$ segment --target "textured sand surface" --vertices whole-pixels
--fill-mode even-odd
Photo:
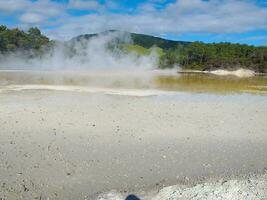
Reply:
[[[244,177],[240,179],[230,180],[227,181],[223,180],[198,184],[190,187],[182,186],[178,185],[164,188],[154,197],[151,198],[154,200],[183,200],[190,199],[194,200],[201,199],[206,199],[211,200],[215,199],[220,200],[248,200],[267,199],[267,179],[266,174],[261,176],[254,176]]]
[[[266,96],[248,95],[234,95],[220,96],[200,94],[190,94],[178,93],[173,96],[158,96],[140,97],[73,92],[27,90],[23,91],[4,92],[0,93],[0,199],[92,199],[97,197],[99,193],[115,190],[123,195],[133,192],[140,195],[145,191],[160,189],[165,186],[181,183],[192,183],[200,180],[212,178],[219,179],[225,176],[238,176],[242,174],[262,172],[267,165],[267,105]]]
[[[200,200],[198,199],[204,200],[241,200],[262,200],[267,198],[267,175],[265,174],[263,175],[248,175],[228,180],[223,179],[217,180],[207,180],[201,183],[188,185],[182,184],[166,187],[153,194],[152,192],[144,193],[143,196],[136,197],[145,200]],[[126,196],[116,191],[109,191],[111,192],[101,194],[96,198],[99,200],[125,200]]]

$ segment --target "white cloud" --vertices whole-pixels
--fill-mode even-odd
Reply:
[[[0,0],[0,11],[5,12],[12,12],[24,9],[29,5],[29,2],[26,0]]]
[[[87,0],[70,0],[69,5],[70,8],[85,10],[94,10],[100,7],[99,3],[97,1],[93,0],[85,1]]]
[[[150,0],[145,3],[140,4],[133,12],[128,8],[124,9],[114,1],[110,0],[104,5],[99,4],[97,0],[70,0],[68,4],[62,4],[54,2],[50,0],[39,0],[35,2],[27,0],[14,0],[4,1],[9,3],[5,4],[0,0],[0,9],[12,12],[21,10],[22,14],[19,18],[23,24],[30,25],[34,24],[41,27],[53,23],[57,26],[52,30],[45,30],[48,35],[54,38],[67,39],[80,34],[102,31],[109,29],[117,29],[135,32],[155,34],[170,34],[193,33],[238,33],[262,29],[267,30],[267,8],[257,6],[254,1],[226,0],[223,1],[217,0],[204,1],[200,0],[178,0],[163,7],[159,10],[157,6],[162,0]],[[80,16],[74,16],[67,13],[69,8],[81,10],[96,10],[99,14],[91,14]],[[114,9],[114,7],[124,12],[112,13],[109,9]]]
[[[24,0],[0,0],[0,11],[3,11],[7,13],[5,14],[11,14],[11,13],[16,11],[25,12],[32,12],[41,13],[50,16],[54,16],[59,14],[64,9],[63,6],[58,3],[53,2],[49,0],[40,0],[36,1]]]
[[[37,1],[32,3],[30,7],[28,7],[27,11],[29,12],[33,12],[42,14],[48,17],[52,17],[60,15],[63,12],[65,12],[65,10],[64,6],[58,3],[53,2],[49,0],[39,0]]]
[[[27,23],[31,24],[35,24],[43,22],[45,18],[42,15],[34,13],[27,13],[23,14],[20,18],[20,21],[27,24]]]
[[[4,15],[10,16],[11,15],[15,16],[22,23],[17,26],[24,27],[28,27],[32,25],[41,25],[50,23],[49,20],[52,17],[56,17],[60,18],[64,14],[66,9],[65,10],[64,6],[58,3],[47,0],[29,1],[31,0],[0,0],[0,11],[2,11]]]
[[[251,2],[246,2],[230,0],[222,1],[215,0],[211,1],[192,0],[179,0],[176,2],[168,5],[166,8],[159,10],[153,8],[153,3],[141,5],[138,9],[138,14],[133,15],[127,14],[114,14],[107,12],[96,15],[88,15],[77,17],[69,16],[58,29],[48,33],[60,35],[64,38],[69,38],[79,34],[96,32],[111,29],[117,29],[145,33],[154,33],[161,34],[168,33],[177,34],[189,32],[225,33],[236,33],[255,30],[258,29],[267,29],[267,9],[262,7],[258,7]]]
[[[69,16],[58,29],[48,33],[52,35],[55,34],[60,35],[64,38],[69,38],[76,35],[101,31],[109,29],[117,29],[145,33],[154,33],[161,34],[168,33],[177,34],[189,32],[226,33],[237,33],[259,29],[267,29],[267,9],[262,7],[258,7],[252,3],[231,0],[227,1],[223,1],[179,0],[175,3],[169,4],[166,8],[159,10],[153,9],[153,4],[142,5],[138,13],[134,15],[126,14],[113,14],[108,12],[97,15],[88,15],[77,17]]]

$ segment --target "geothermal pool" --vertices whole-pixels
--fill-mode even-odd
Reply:
[[[156,199],[203,198],[210,194],[208,199],[232,197],[238,199],[254,199],[266,197],[267,137],[267,114],[266,77],[256,77],[240,79],[233,77],[223,77],[211,75],[178,75],[172,72],[101,72],[63,72],[1,71],[0,77],[0,199],[123,199],[132,193],[143,199]]]
[[[246,78],[238,78],[234,76],[221,76],[210,74],[179,74],[174,71],[165,71],[156,70],[152,71],[134,71],[130,72],[124,71],[85,71],[81,72],[67,71],[0,71],[0,90],[31,90],[38,89],[42,90],[46,89],[53,90],[89,92],[98,92],[120,94],[128,94],[153,95],[180,92],[206,93],[215,94],[251,93],[256,94],[267,94],[267,76],[257,76]]]

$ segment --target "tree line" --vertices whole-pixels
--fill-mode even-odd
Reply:
[[[141,34],[131,34],[133,44],[127,48],[129,51],[134,50],[139,53],[150,52],[149,48],[153,46],[158,46],[159,58],[159,68],[171,68],[177,66],[181,67],[182,69],[203,70],[226,69],[248,68],[258,72],[267,72],[267,47],[265,46],[257,47],[243,44],[221,43],[216,43],[208,44],[201,42],[184,42],[178,41],[178,42]],[[22,50],[27,52],[27,55],[32,56],[40,56],[43,54],[48,52],[55,43],[47,37],[41,33],[41,31],[37,27],[31,28],[27,31],[19,30],[18,28],[10,29],[2,25],[0,28],[0,53],[3,54]],[[76,40],[70,40],[69,43],[73,42]],[[63,44],[69,44],[67,42]],[[67,47],[72,45],[66,45]]]
[[[172,66],[178,65],[184,69],[202,70],[228,69],[246,68],[254,70],[258,72],[267,72],[267,47],[258,47],[247,45],[242,44],[222,43],[218,43],[206,44],[202,42],[193,42],[187,45],[179,45],[175,48],[164,52],[166,53],[161,57],[159,65],[160,65],[160,68],[168,68]]]
[[[50,42],[49,38],[41,34],[41,31],[37,28],[31,28],[26,32],[21,30],[17,28],[11,29],[9,29],[5,26],[1,25],[0,28],[0,51],[2,54],[17,51],[19,50],[28,51],[38,52],[43,50],[42,48],[50,43]]]

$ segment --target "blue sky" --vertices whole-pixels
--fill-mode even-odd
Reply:
[[[226,42],[243,43],[257,45],[267,45],[267,0],[142,0],[41,0],[0,0],[0,24],[4,24],[11,28],[18,27],[26,30],[30,27],[35,26],[39,27],[45,34],[54,39],[65,40],[69,39],[80,34],[100,32],[110,29],[116,29],[139,33],[149,34],[175,40],[214,42]]]

